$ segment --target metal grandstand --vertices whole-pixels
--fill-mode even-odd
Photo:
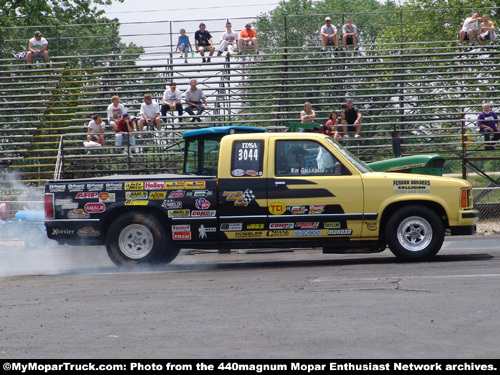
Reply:
[[[375,34],[375,23],[358,24],[361,34],[360,51],[320,51],[318,34],[324,15],[311,16],[308,28],[295,29],[295,17],[284,20],[278,39],[275,30],[258,29],[262,54],[257,55],[250,51],[227,59],[213,55],[211,63],[201,63],[200,55],[189,56],[187,64],[175,49],[179,28],[185,28],[189,36],[194,33],[200,21],[170,21],[150,23],[83,25],[3,29],[0,84],[0,195],[12,193],[16,183],[40,186],[46,181],[55,177],[67,178],[116,173],[150,173],[160,171],[178,172],[181,168],[182,132],[198,126],[245,125],[268,127],[281,131],[300,119],[299,113],[305,101],[311,102],[318,116],[318,122],[324,123],[333,109],[338,111],[347,98],[351,98],[363,114],[362,137],[345,139],[346,146],[363,160],[372,161],[393,157],[393,138],[400,140],[402,154],[438,153],[446,157],[450,165],[461,167],[461,176],[466,179],[471,172],[478,176],[478,203],[499,203],[500,179],[493,172],[500,170],[500,151],[485,151],[483,138],[478,131],[476,119],[483,102],[493,102],[493,110],[499,110],[500,46],[496,44],[459,49],[454,35],[467,9],[447,17],[456,22],[440,37],[444,40],[431,40],[431,36],[405,35],[405,25],[419,18],[419,14],[402,13],[375,15],[387,19]],[[196,78],[207,96],[212,109],[203,114],[201,123],[195,125],[187,115],[180,124],[170,112],[164,120],[163,132],[147,131],[138,141],[138,153],[132,154],[130,148],[116,149],[112,132],[106,135],[108,146],[90,151],[83,146],[87,125],[93,113],[100,113],[105,120],[111,95],[117,94],[130,113],[138,114],[144,93],[150,93],[159,102],[168,83],[174,80],[181,91],[186,91],[190,78]],[[18,52],[37,28],[49,39],[52,66],[48,68],[42,63],[28,70],[26,63],[15,59],[11,52]],[[227,19],[204,20],[217,45]],[[232,20],[234,30],[241,30],[248,19]],[[339,14],[336,19],[340,26],[346,15]],[[392,33],[398,31],[397,37],[387,37],[383,32]]]

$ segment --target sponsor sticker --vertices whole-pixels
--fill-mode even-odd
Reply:
[[[116,191],[123,190],[123,184],[121,183],[106,183],[106,190],[109,191]]]
[[[100,232],[95,230],[93,227],[83,227],[85,228],[80,228],[77,232],[78,237],[86,238],[87,237],[98,237],[100,234]]]
[[[106,210],[106,206],[102,203],[86,203],[84,207],[84,210],[88,213],[101,213],[105,211]]]
[[[270,223],[269,228],[270,229],[293,229],[294,227],[294,223]]]
[[[165,187],[163,187],[167,190],[173,190],[184,189],[185,187],[185,182],[183,181],[169,181],[165,182]]]
[[[237,177],[241,177],[245,175],[245,171],[242,169],[236,169],[231,172],[232,176]]]
[[[191,216],[194,217],[215,217],[216,215],[216,211],[214,210],[194,210],[191,212]]]
[[[177,209],[182,208],[182,202],[180,201],[169,200],[165,200],[162,204],[162,207],[170,209]]]
[[[49,192],[65,192],[66,190],[66,185],[62,184],[50,184],[49,187]]]
[[[293,215],[304,214],[308,211],[308,207],[304,206],[289,206],[291,207],[287,207],[287,208]]]
[[[280,202],[274,202],[270,204],[268,208],[270,213],[273,215],[281,215],[285,213],[286,211],[286,205]]]
[[[234,235],[235,238],[258,238],[262,237],[263,232],[259,231],[246,231],[242,232],[235,232]]]
[[[74,234],[74,230],[65,228],[66,229],[54,228],[53,227],[51,236],[66,235],[70,235]]]
[[[164,191],[151,191],[149,194],[149,199],[152,200],[158,200],[165,199],[166,197],[166,192]]]
[[[145,182],[145,190],[164,190],[165,186],[165,182],[159,182],[155,181],[153,182]]]
[[[321,230],[295,230],[294,232],[294,236],[321,236]]]
[[[319,222],[298,222],[294,225],[298,228],[305,229],[315,229],[319,227]]]
[[[310,205],[309,208],[309,214],[320,214],[324,212],[325,206],[326,205]]]
[[[190,210],[188,209],[180,209],[176,210],[168,210],[168,217],[173,218],[185,218],[190,216]]]
[[[125,182],[124,186],[124,190],[144,190],[144,182]]]
[[[126,191],[125,194],[125,198],[128,199],[139,199],[144,200],[148,199],[148,192],[144,191]]]
[[[196,199],[195,203],[195,207],[198,209],[206,210],[206,209],[210,208],[210,202],[205,198],[198,198],[200,199]]]
[[[90,218],[90,215],[82,209],[75,209],[71,211],[67,214],[68,219],[86,219]]]
[[[220,230],[223,231],[241,231],[242,229],[243,223],[223,223],[222,225],[221,223]]]
[[[98,192],[80,192],[76,194],[75,199],[91,199],[98,198],[99,194]]]
[[[251,230],[260,229],[264,229],[264,225],[263,223],[260,223],[256,224],[247,224],[246,229]]]
[[[91,183],[87,184],[87,191],[102,191],[104,188],[104,183]]]
[[[185,195],[185,191],[181,190],[177,190],[169,193],[168,198],[176,199],[181,198],[183,198]]]
[[[85,184],[83,183],[79,183],[81,184],[68,184],[68,191],[71,192],[81,192],[85,190]]]
[[[337,229],[341,228],[341,223],[339,222],[324,222],[323,224],[325,229]]]
[[[116,193],[102,192],[100,193],[99,194],[99,202],[102,203],[112,203],[116,201]]]
[[[267,234],[268,237],[282,237],[291,235],[289,230],[271,230],[273,231],[268,231]]]
[[[173,232],[184,232],[191,231],[191,226],[189,224],[185,224],[183,225],[172,225],[172,227],[171,227]]]
[[[331,229],[329,230],[328,231],[328,235],[350,235],[352,234],[352,230],[350,229]]]
[[[173,240],[191,240],[191,232],[173,232],[172,235]]]
[[[206,190],[195,190],[187,191],[185,194],[187,197],[198,198],[211,196],[213,193],[213,191],[208,190],[204,189]]]
[[[206,182],[204,181],[186,181],[185,184],[185,189],[205,189],[206,187]]]
[[[129,200],[125,200],[124,205],[127,206],[144,206],[148,205],[149,201],[148,200],[144,200],[128,199]]]

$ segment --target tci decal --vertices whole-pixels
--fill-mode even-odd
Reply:
[[[285,213],[286,211],[286,205],[280,202],[274,202],[269,205],[269,212],[274,215],[281,215]]]

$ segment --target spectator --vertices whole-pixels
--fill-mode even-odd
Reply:
[[[111,97],[111,102],[112,102],[107,108],[108,121],[115,131],[116,131],[117,121],[120,120],[127,111],[126,109],[120,102],[118,95],[115,95]]]
[[[346,23],[342,28],[342,37],[343,49],[345,50],[348,44],[349,45],[353,45],[354,50],[358,50],[358,45],[357,47],[358,39],[357,26],[353,24],[352,25],[352,21],[351,17],[346,19]]]
[[[238,40],[238,51],[241,55],[243,49],[250,49],[252,46],[254,49],[256,54],[259,54],[258,44],[256,31],[251,28],[251,23],[246,23],[245,29],[241,31]]]
[[[465,39],[469,41],[469,46],[472,46],[477,34],[478,30],[478,24],[479,16],[477,12],[473,12],[471,17],[466,18],[463,24],[462,28],[459,32],[459,46],[463,46],[462,45]]]
[[[490,104],[486,103],[482,105],[482,112],[478,116],[478,120],[479,130],[484,136],[485,146],[485,150],[495,150],[496,144],[500,138],[500,120],[497,114],[490,110]],[[491,135],[493,135],[493,139],[491,142],[490,139]]]
[[[11,197],[9,196],[5,196],[1,199],[3,200],[0,203],[0,224],[3,224],[10,219],[10,207]]]
[[[49,64],[50,60],[48,50],[48,41],[42,37],[42,33],[39,31],[35,31],[34,37],[29,40],[29,50],[26,57],[28,65],[32,63],[33,58],[43,58],[44,62],[47,63],[47,68],[51,67]],[[28,66],[31,68],[31,65]]]
[[[189,38],[186,34],[186,33],[185,29],[180,29],[180,35],[178,39],[178,43],[176,47],[176,52],[180,51],[181,54],[180,59],[184,53],[184,62],[187,63],[187,59],[189,51],[191,51],[192,47],[190,43]]]
[[[195,50],[201,54],[203,63],[207,62],[211,62],[211,57],[214,53],[215,49],[213,45],[212,37],[210,33],[206,30],[206,26],[203,22],[199,26],[199,30],[195,32]],[[207,49],[210,57],[206,58],[204,56]]]
[[[316,113],[315,112],[312,108],[312,106],[310,102],[305,102],[304,105],[304,109],[300,112],[301,122],[304,123],[311,123],[315,122],[316,117]]]
[[[231,22],[227,21],[226,26],[226,32],[223,33],[221,37],[220,44],[218,51],[217,56],[221,56],[224,51],[227,51],[226,56],[227,60],[234,52],[237,47],[238,43],[238,34],[232,31],[232,26]]]
[[[91,121],[89,122],[88,127],[87,141],[89,142],[93,141],[102,146],[105,146],[105,124],[102,120],[100,114],[94,114]],[[90,154],[90,151],[87,152]]]
[[[158,103],[152,101],[152,96],[149,94],[145,94],[143,97],[144,101],[141,105],[140,114],[141,117],[138,125],[139,131],[143,131],[144,125],[151,125],[155,124],[158,131],[160,132],[162,129],[162,123],[160,117],[160,111]]]
[[[321,43],[322,47],[321,51],[326,51],[326,46],[328,45],[332,45],[332,43],[335,47],[335,50],[338,51],[338,32],[337,28],[333,25],[330,17],[326,17],[325,20],[325,25],[322,26],[320,32],[322,39]]]
[[[345,138],[349,138],[348,131],[355,131],[355,138],[360,137],[361,124],[362,114],[358,109],[353,106],[353,101],[350,99],[348,99],[345,105],[342,106],[341,116],[341,120],[344,136]]]
[[[480,43],[483,41],[489,40],[490,42],[491,43],[496,40],[495,26],[494,26],[493,22],[489,20],[488,14],[484,14],[482,17],[482,21],[479,27],[480,33],[479,37],[479,41]]]
[[[163,96],[161,110],[162,117],[165,118],[168,110],[172,111],[177,110],[179,117],[177,121],[182,122],[183,109],[181,101],[182,101],[182,95],[180,91],[176,88],[176,84],[173,82],[170,83],[170,88],[165,90]]]
[[[341,138],[339,133],[338,130],[338,115],[337,111],[332,111],[330,114],[328,119],[325,125],[330,129],[330,133],[332,137],[333,138],[338,142]]]
[[[192,118],[191,123],[196,121],[201,122],[201,120],[199,116],[203,113],[205,109],[209,110],[210,108],[207,103],[206,98],[202,90],[197,88],[197,79],[190,79],[190,89],[186,91],[185,95],[185,99],[187,106],[183,109],[192,116],[195,116],[193,109],[197,109],[196,117]]]
[[[117,147],[121,146],[124,139],[129,142],[129,146],[135,146],[136,144],[134,135],[133,135],[136,130],[135,123],[131,119],[128,113],[124,113],[120,120],[116,123],[115,136],[116,136],[115,143]],[[132,152],[136,152],[135,148],[132,148]]]

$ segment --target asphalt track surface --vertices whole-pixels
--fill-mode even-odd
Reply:
[[[213,252],[183,252],[172,264],[159,267],[140,267],[130,270],[114,267],[103,248],[56,247],[43,250],[25,250],[13,242],[0,246],[0,358],[144,358],[231,358],[319,358],[332,359],[369,358],[405,359],[424,358],[500,358],[500,236],[448,237],[438,256],[429,263],[401,263],[387,250],[380,254],[323,255],[320,250],[296,250],[292,252],[275,252],[218,254]]]

